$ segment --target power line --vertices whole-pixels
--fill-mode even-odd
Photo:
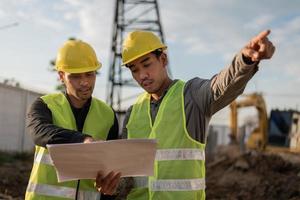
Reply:
[[[280,93],[282,94],[268,93],[264,93],[264,96],[272,96],[277,97],[292,98],[300,98],[300,94],[288,94]]]
[[[271,93],[259,92],[255,92],[258,93],[264,96],[272,97],[287,98],[300,98],[300,94],[284,93]],[[240,96],[244,96],[247,94],[243,94]]]
[[[0,30],[6,29],[9,28],[16,26],[20,25],[19,24],[18,22],[16,22],[2,26],[0,26]]]

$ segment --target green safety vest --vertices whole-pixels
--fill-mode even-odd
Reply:
[[[33,166],[26,192],[25,199],[28,200],[58,200],[75,199],[77,181],[71,181],[58,183],[55,169],[47,149],[40,146],[36,146]],[[90,135],[95,139],[106,140],[109,131],[114,122],[114,114],[112,109],[103,102],[92,97],[91,105],[84,124],[83,132]],[[75,130],[77,129],[75,119],[70,105],[64,94],[60,93],[61,94],[52,94],[41,97],[51,111],[52,113],[53,124],[66,129]],[[78,199],[99,199],[100,193],[95,189],[93,180],[81,180],[78,196]]]
[[[135,186],[128,195],[127,199],[134,200],[171,200],[175,199],[192,200],[200,200],[205,199],[205,144],[200,143],[191,138],[186,127],[186,123],[184,105],[184,96],[183,94],[185,82],[181,81],[177,81],[168,91],[161,103],[153,126],[150,114],[150,103],[151,95],[146,93],[141,95],[133,106],[127,126],[128,134],[128,138],[145,138],[156,139],[158,143],[158,148],[155,159],[154,168],[154,176],[150,177],[142,177],[134,178],[135,182]]]

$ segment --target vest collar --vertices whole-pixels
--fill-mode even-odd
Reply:
[[[162,100],[169,90],[178,80],[179,79],[174,79],[176,80],[172,80],[172,81],[168,88],[167,87],[161,96],[158,100],[153,99],[151,95],[151,98],[150,103],[157,104],[159,104]]]

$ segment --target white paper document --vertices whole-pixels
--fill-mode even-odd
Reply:
[[[149,176],[153,175],[153,169],[156,150],[156,140],[148,139],[124,139],[120,140],[115,140],[87,143],[61,144],[47,145],[47,147],[56,170],[59,183],[60,182],[82,179],[95,179],[98,171],[102,171],[106,176],[110,171],[121,172],[121,177],[132,176]]]

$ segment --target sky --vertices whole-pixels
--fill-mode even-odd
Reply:
[[[276,47],[276,52],[271,60],[262,61],[258,72],[248,84],[244,93],[260,92],[264,95],[268,109],[300,109],[300,59],[300,1],[264,0],[243,1],[237,0],[220,1],[216,0],[158,0],[165,39],[168,49],[168,54],[173,78],[187,80],[196,77],[209,79],[229,64],[234,56],[250,39],[263,30],[270,29],[271,33],[269,38]],[[106,100],[106,86],[108,78],[108,71],[113,22],[114,8],[115,1],[111,0],[0,0],[0,53],[1,57],[0,72],[0,81],[4,79],[13,79],[20,82],[21,86],[46,93],[53,92],[57,79],[56,73],[50,71],[50,60],[55,59],[58,48],[70,37],[75,37],[91,44],[95,49],[99,59],[103,65],[97,80],[94,96]],[[215,123],[222,123],[228,120],[228,110],[225,109],[214,117]],[[9,25],[17,22],[16,26],[6,27]]]

